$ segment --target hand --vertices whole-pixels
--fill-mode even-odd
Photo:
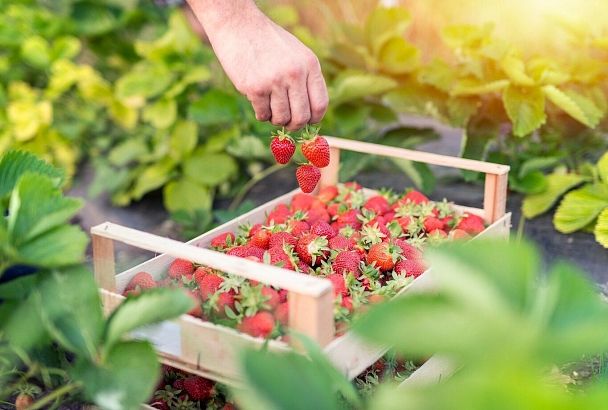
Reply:
[[[327,90],[318,59],[314,53],[288,32],[271,21],[248,0],[190,0],[190,4],[203,25],[215,52],[226,73],[237,89],[248,98],[252,105],[258,120],[285,126],[290,130],[297,130],[307,124],[320,122],[326,111],[328,103]]]

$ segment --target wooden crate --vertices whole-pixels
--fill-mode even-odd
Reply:
[[[289,307],[289,328],[308,336],[319,344],[336,367],[352,380],[386,352],[387,347],[367,345],[351,332],[334,338],[333,291],[329,280],[298,273],[278,267],[266,265],[207,249],[212,238],[223,232],[234,231],[243,223],[259,223],[264,221],[266,213],[280,203],[288,203],[299,190],[294,190],[190,241],[185,243],[124,227],[107,222],[92,228],[95,277],[100,286],[105,312],[109,313],[123,301],[122,291],[137,272],[145,270],[158,280],[175,258],[182,258],[232,274],[287,290]],[[247,347],[258,348],[266,344],[271,351],[284,351],[294,347],[277,340],[266,341],[187,315],[183,315],[177,319],[138,331],[133,336],[147,339],[154,343],[164,363],[223,383],[238,384],[240,379],[238,351]],[[485,173],[484,208],[455,206],[456,210],[481,215],[489,225],[478,237],[493,235],[507,237],[510,229],[510,213],[505,213],[508,166],[336,138],[327,137],[331,152],[331,162],[322,172],[320,187],[337,183],[341,149],[376,155],[406,159],[436,165]],[[158,253],[156,257],[115,276],[113,240]],[[448,369],[442,360],[432,359],[420,368],[412,378],[437,379]],[[428,291],[433,285],[432,271],[428,270],[400,292]],[[366,194],[371,195],[374,191],[366,189]]]

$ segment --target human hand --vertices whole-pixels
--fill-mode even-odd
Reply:
[[[328,103],[327,90],[318,59],[313,52],[291,34],[270,20],[250,0],[190,0],[190,4],[206,31],[213,48],[226,73],[239,92],[246,96],[252,104],[257,119],[261,121],[269,121],[275,125],[282,125],[293,131],[301,128],[306,124],[320,122],[326,111]]]

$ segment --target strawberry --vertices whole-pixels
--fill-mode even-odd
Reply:
[[[275,321],[273,315],[269,312],[263,311],[257,313],[252,316],[246,316],[238,326],[238,330],[254,337],[260,337],[267,338],[272,332],[275,325]]]
[[[466,231],[457,228],[457,229],[452,230],[449,235],[450,238],[454,240],[467,239],[471,238],[470,237],[470,236]]]
[[[215,274],[209,274],[204,276],[199,284],[200,293],[203,300],[207,300],[211,296],[220,288],[224,281],[223,278]]]
[[[342,205],[338,203],[332,203],[328,205],[326,209],[330,216],[333,218],[337,217],[341,212],[342,210]]]
[[[283,326],[287,326],[288,323],[289,307],[288,303],[280,303],[277,307],[274,312],[275,319]]]
[[[376,304],[384,301],[387,298],[383,295],[379,294],[373,294],[369,296],[367,301],[368,301],[369,304]]]
[[[279,204],[269,213],[266,220],[266,224],[269,225],[278,224],[282,224],[286,222],[291,213],[289,209],[286,204]]]
[[[270,248],[268,252],[270,257],[270,264],[274,265],[279,266],[285,269],[294,270],[295,268],[291,259],[285,251],[284,246],[276,246],[271,248]]]
[[[359,253],[355,251],[342,251],[337,254],[332,264],[332,270],[337,274],[343,274],[347,272],[358,273],[359,269],[359,264],[361,260],[361,257]]]
[[[292,197],[291,208],[292,211],[306,211],[311,208],[316,199],[314,196],[307,193],[297,193]]]
[[[415,190],[411,190],[401,198],[398,202],[404,203],[411,202],[418,204],[425,203],[429,202],[429,199],[423,194]]]
[[[265,301],[265,303],[266,304],[269,310],[274,310],[279,305],[280,301],[280,296],[278,292],[274,289],[268,286],[264,286],[261,291],[262,295],[269,299]]]
[[[401,249],[402,256],[407,259],[411,259],[418,260],[422,259],[422,253],[414,246],[406,241],[402,239],[397,239],[393,242]]]
[[[322,261],[326,260],[329,255],[328,244],[327,238],[309,233],[303,235],[299,238],[295,249],[300,259],[310,266],[316,266]]]
[[[279,232],[273,233],[270,237],[268,245],[269,248],[277,247],[283,247],[284,244],[289,244],[287,245],[296,246],[297,240],[291,233],[282,231],[283,232]]]
[[[328,141],[323,137],[318,135],[316,128],[311,132],[307,129],[304,133],[301,147],[303,155],[314,165],[319,168],[323,168],[330,164],[330,151]]]
[[[464,231],[471,235],[475,235],[481,232],[485,229],[485,225],[482,218],[476,215],[472,214],[465,214],[456,227],[456,228]]]
[[[200,285],[201,280],[202,282],[203,277],[207,275],[208,274],[212,274],[213,270],[212,269],[207,267],[201,266],[196,269],[193,275],[195,282]]]
[[[341,302],[341,306],[345,308],[350,312],[353,312],[354,310],[353,302],[351,297],[349,296],[343,296]]]
[[[24,393],[19,393],[15,400],[15,409],[18,410],[25,410],[31,406],[34,402],[34,398],[28,394]]]
[[[325,208],[317,207],[313,208],[311,208],[307,213],[307,222],[311,225],[318,221],[323,221],[329,223],[331,219],[329,214]]]
[[[213,238],[210,243],[211,247],[218,249],[223,249],[233,244],[235,240],[235,235],[231,232],[226,232],[221,234],[220,234]]]
[[[214,388],[214,383],[210,380],[203,378],[199,376],[191,376],[185,378],[183,382],[184,390],[192,400],[198,401],[208,399],[212,397]]]
[[[310,273],[310,266],[303,261],[301,260],[299,260],[297,264],[297,270],[302,273]]]
[[[287,302],[288,295],[288,291],[284,289],[280,289],[279,292],[280,302],[283,303]]]
[[[426,271],[426,267],[422,261],[413,259],[407,260],[404,259],[396,263],[395,270],[398,274],[403,274],[406,276],[410,276],[417,277]]]
[[[376,195],[368,199],[363,206],[363,208],[372,211],[377,215],[382,215],[390,210],[390,206],[386,198],[380,195]]]
[[[189,261],[182,259],[175,259],[169,267],[168,274],[170,278],[177,279],[181,279],[182,276],[189,278],[191,277],[195,269],[193,263]]]
[[[294,237],[298,237],[302,235],[304,233],[309,231],[310,227],[309,223],[305,221],[301,220],[293,220],[289,222],[288,227],[291,231],[291,232]]]
[[[309,193],[313,191],[320,179],[321,174],[319,169],[313,165],[309,164],[305,164],[298,167],[296,171],[296,178],[299,185],[302,191],[306,193]]]
[[[145,272],[138,272],[130,281],[126,287],[123,293],[124,296],[131,294],[135,295],[140,293],[140,291],[157,287],[157,284],[153,278],[149,273]]]
[[[258,247],[262,249],[268,249],[269,245],[269,241],[272,234],[270,230],[264,229],[259,229],[255,234],[251,236],[250,245]]]
[[[257,246],[249,245],[243,245],[237,246],[233,248],[226,252],[228,255],[241,257],[246,258],[253,256],[262,261],[265,250]]]
[[[273,155],[277,163],[282,164],[287,164],[290,160],[294,153],[296,148],[295,144],[293,140],[290,136],[280,130],[276,135],[272,137],[270,144],[270,148]]]
[[[431,232],[437,230],[444,230],[445,226],[445,223],[440,219],[436,217],[432,216],[426,216],[428,217],[424,218],[423,225],[426,232]]]
[[[190,315],[200,318],[202,318],[203,315],[199,293],[197,290],[193,290],[187,289],[189,290],[186,290],[187,295],[192,299],[194,303],[194,306],[190,311],[186,312]]]
[[[326,222],[321,220],[317,220],[311,227],[310,231],[311,233],[319,236],[323,236],[329,239],[333,238],[336,234],[336,231]]]
[[[358,218],[359,214],[357,210],[351,209],[339,215],[337,219],[337,223],[342,227],[349,226],[353,227],[355,229],[361,229],[361,222]]]
[[[250,228],[248,236],[250,238],[256,234],[259,231],[263,229],[263,225],[259,223],[256,223]]]
[[[400,250],[398,247],[391,245],[386,242],[381,242],[376,244],[372,245],[368,252],[366,260],[367,264],[374,264],[379,270],[384,272],[392,270],[396,261],[396,258]]]
[[[350,182],[346,182],[342,185],[350,190],[354,191],[358,191],[362,189],[362,186],[358,183],[355,181],[348,181]]]
[[[331,201],[338,196],[338,188],[334,185],[330,185],[332,186],[326,186],[321,188],[318,193],[317,197],[321,202],[326,203],[330,202]]]
[[[232,290],[228,292],[223,292],[219,293],[218,298],[216,304],[216,310],[218,314],[222,317],[226,315],[226,309],[227,307],[234,311],[235,307],[235,294]]]
[[[408,232],[410,224],[411,224],[412,220],[409,216],[403,216],[395,219],[397,222],[401,227],[404,232]]]
[[[332,284],[334,291],[335,296],[339,295],[344,295],[342,296],[348,295],[349,292],[345,282],[344,276],[343,275],[338,273],[334,273],[327,276],[326,278],[330,280]]]
[[[353,243],[354,242],[340,234],[333,236],[328,242],[330,250],[348,250],[352,249],[353,245]]]

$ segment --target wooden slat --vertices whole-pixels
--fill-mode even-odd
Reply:
[[[288,296],[289,310],[289,316],[288,321],[289,329],[307,336],[316,342],[322,347],[328,344],[334,337],[335,330],[334,325],[333,311],[334,297],[333,290],[330,284],[330,288],[326,293],[319,297],[315,298],[305,295],[290,292]]]
[[[93,234],[92,239],[94,274],[97,284],[102,288],[111,291],[116,291],[115,280],[115,270],[114,247],[112,239],[98,235]]]
[[[506,202],[508,179],[507,174],[500,175],[486,174],[484,190],[484,206],[485,218],[487,222],[491,223],[502,217],[505,213],[506,209]]]
[[[352,140],[330,137],[325,137],[331,147],[364,153],[405,159],[434,165],[450,167],[478,172],[503,175],[509,172],[509,166],[474,160],[437,154],[394,147]]]
[[[107,222],[91,228],[92,234],[101,236],[154,252],[165,253],[177,258],[181,258],[216,269],[221,271],[257,281],[290,291],[314,297],[320,297],[333,288],[329,281],[308,275],[301,274],[274,266],[263,264],[211,250],[198,247],[167,238],[166,238]]]
[[[319,189],[327,186],[336,185],[339,180],[340,154],[340,149],[335,147],[330,147],[330,162],[328,166],[321,169],[321,178],[318,187]]]
[[[104,313],[108,317],[126,298],[123,296],[104,289],[99,290]]]

